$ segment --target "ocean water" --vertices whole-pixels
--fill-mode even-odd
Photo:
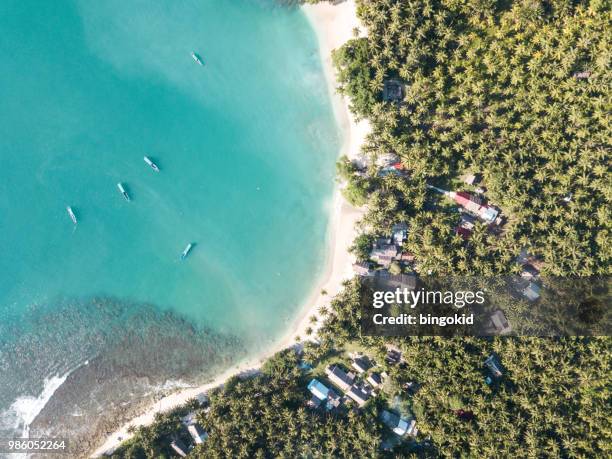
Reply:
[[[314,33],[300,9],[281,7],[273,0],[57,1],[7,0],[0,3],[0,195],[0,431],[25,431],[55,396],[76,411],[110,402],[115,386],[128,391],[138,386],[146,393],[173,378],[194,381],[272,343],[292,320],[323,269],[335,162],[341,139],[332,112]],[[77,390],[86,373],[90,383],[108,388],[93,401],[95,387]],[[162,171],[157,175],[142,161],[145,154],[154,159]],[[133,200],[125,202],[115,184],[123,181]],[[185,262],[178,257],[190,241],[196,245]],[[65,209],[70,204],[79,222],[74,226]],[[189,55],[195,50],[206,63],[200,67]],[[60,391],[70,383],[76,397]]]

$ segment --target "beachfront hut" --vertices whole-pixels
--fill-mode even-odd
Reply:
[[[181,440],[177,439],[176,439],[172,441],[170,445],[173,450],[181,457],[187,457],[187,453],[188,449],[187,448]]]
[[[333,365],[326,368],[326,374],[331,382],[345,392],[350,388],[353,383],[355,379],[355,375],[351,372],[347,373],[341,368],[337,365]]]
[[[375,163],[377,167],[383,168],[394,167],[392,166],[400,162],[400,158],[397,154],[393,153],[387,153],[377,156]]]
[[[361,263],[357,263],[353,264],[353,269],[354,273],[360,276],[364,276],[366,277],[374,275],[374,271],[371,268],[371,267],[370,263],[366,262],[359,262]]]
[[[203,430],[199,424],[195,423],[188,426],[187,429],[189,433],[193,439],[196,445],[197,444],[201,444],[208,438],[208,434]]]

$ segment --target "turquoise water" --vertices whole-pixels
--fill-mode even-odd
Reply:
[[[336,154],[340,144],[320,62],[315,34],[299,9],[280,8],[273,0],[89,1],[56,1],[6,0],[0,3],[0,163],[0,369],[0,413],[19,396],[38,396],[46,378],[68,371],[104,352],[108,342],[119,339],[127,312],[146,307],[148,318],[171,314],[190,327],[233,341],[252,351],[278,337],[308,294],[322,269]],[[14,381],[13,370],[18,365],[26,375],[29,364],[36,367],[31,381]],[[152,157],[162,170],[158,175],[144,164],[143,155]],[[187,260],[179,261],[180,253],[189,241],[197,243]],[[125,183],[133,202],[124,202],[115,183]],[[79,220],[75,229],[64,207],[72,206]],[[190,51],[198,52],[206,63],[203,68],[192,61]],[[89,344],[92,331],[105,338]],[[112,322],[105,304],[112,303]],[[104,331],[113,322],[113,333]]]

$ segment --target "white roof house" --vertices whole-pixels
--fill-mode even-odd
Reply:
[[[198,425],[200,424],[192,424],[187,427],[188,431],[192,437],[196,445],[197,444],[201,444],[208,438],[208,434]]]
[[[416,427],[416,422],[414,419],[408,420],[402,418],[398,415],[394,413],[384,410],[381,415],[381,419],[395,434],[399,436],[403,436],[407,434],[415,436],[417,435],[418,431]]]
[[[187,448],[179,439],[172,441],[170,445],[173,450],[181,457],[187,457]]]

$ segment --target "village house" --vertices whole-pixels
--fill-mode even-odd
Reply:
[[[375,372],[373,372],[367,377],[367,381],[372,387],[377,388],[381,386],[383,382],[381,375]]]
[[[483,202],[480,196],[461,191],[460,192],[448,191],[429,185],[427,187],[447,196],[452,199],[467,212],[479,218],[489,224],[495,222],[499,214],[499,210],[491,206],[484,203]]]
[[[308,389],[313,395],[308,405],[314,408],[320,407],[321,403],[325,402],[326,408],[329,410],[339,406],[341,402],[339,395],[316,379],[312,379],[308,385]]]
[[[364,373],[369,369],[372,367],[371,363],[367,357],[364,356],[360,357],[354,358],[351,364],[354,369],[359,373]]]
[[[353,266],[353,272],[358,275],[360,276],[364,276],[366,277],[375,275],[375,271],[371,268],[371,264],[367,262],[362,262],[358,263],[355,263],[351,266]]]
[[[396,364],[401,362],[402,355],[400,350],[396,347],[391,345],[387,345],[387,353],[385,359],[387,363],[392,364]]]
[[[348,391],[354,382],[355,376],[352,372],[347,373],[341,368],[337,365],[333,365],[326,368],[326,374],[330,381],[344,392]]]
[[[544,266],[544,261],[539,258],[531,254],[530,255],[524,247],[520,253],[516,260],[517,263],[521,265],[529,264],[538,271],[538,274],[542,270]]]
[[[370,392],[366,391],[363,386],[359,386],[355,383],[346,393],[346,395],[358,404],[359,407],[361,407],[369,400],[370,396]]]
[[[397,257],[399,261],[406,263],[411,263],[415,261],[415,256],[413,253],[407,252],[403,252]]]
[[[495,356],[496,355],[491,354],[485,361],[485,365],[489,370],[494,377],[499,378],[503,375],[502,369],[500,364]]]
[[[480,178],[479,174],[466,174],[466,175],[462,177],[465,184],[472,186],[477,184],[480,182]]]
[[[472,232],[471,230],[463,227],[458,226],[458,227],[455,228],[455,233],[461,237],[465,240],[469,239],[470,235],[471,237]]]
[[[480,197],[464,192],[451,192],[451,196],[457,204],[464,208],[464,209],[488,223],[494,222],[500,212],[496,209],[483,203]]]
[[[587,79],[591,76],[591,72],[589,71],[580,71],[582,72],[577,72],[573,74],[573,77],[577,79]]]
[[[473,230],[474,226],[475,226],[476,220],[473,216],[465,213],[461,213],[459,226],[466,229],[471,230]]]
[[[529,282],[528,284],[521,292],[525,298],[526,298],[530,301],[536,301],[540,296],[541,289],[539,285],[534,282]]]
[[[416,422],[414,419],[408,420],[402,418],[398,415],[389,411],[385,410],[381,414],[380,418],[384,424],[388,427],[397,435],[401,437],[407,434],[414,436],[417,436],[418,430],[416,427]]]
[[[199,424],[195,423],[187,426],[187,430],[193,439],[196,445],[201,444],[208,438],[208,434],[201,428]]]
[[[530,280],[535,279],[539,275],[539,271],[532,265],[528,263],[524,263],[522,267],[520,275],[523,279]]]
[[[379,168],[383,168],[392,167],[400,162],[400,158],[397,154],[393,153],[387,153],[385,154],[379,155],[376,159],[375,163]]]
[[[500,334],[504,334],[509,333],[512,329],[510,325],[505,316],[501,310],[496,310],[491,316],[491,320],[496,331]]]
[[[396,257],[399,251],[397,246],[390,241],[392,240],[385,238],[379,238],[376,242],[371,252],[370,253],[370,257],[379,264],[387,268]]]
[[[377,271],[376,280],[376,287],[380,290],[394,291],[398,289],[404,289],[413,290],[416,288],[417,280],[416,275],[412,274],[392,274],[387,270]]]
[[[392,239],[396,245],[401,245],[407,238],[408,230],[408,226],[405,222],[401,222],[396,224],[392,228]]]
[[[181,440],[177,439],[176,439],[171,442],[170,446],[176,453],[178,455],[181,457],[187,457],[188,448],[187,450],[187,448]]]
[[[389,79],[384,81],[383,92],[383,100],[386,102],[401,102],[404,97],[404,87],[401,81],[397,79]]]

